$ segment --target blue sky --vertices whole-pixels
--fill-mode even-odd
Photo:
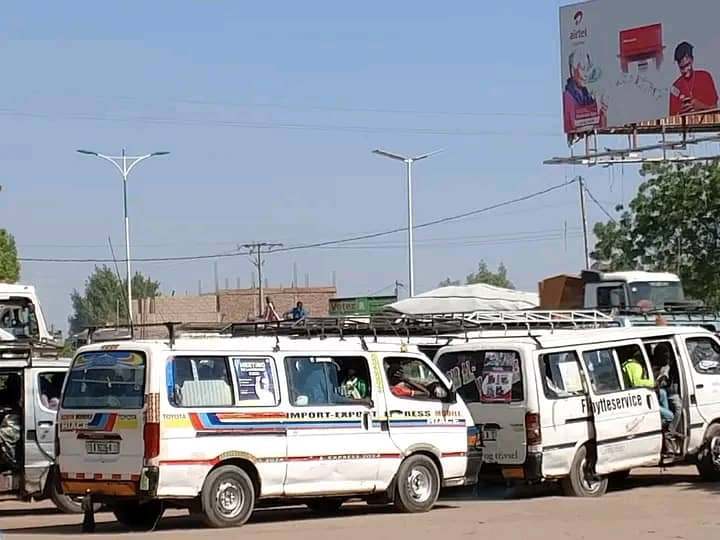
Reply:
[[[415,167],[415,217],[421,222],[478,208],[545,188],[583,172],[593,193],[610,208],[633,194],[639,180],[635,169],[591,170],[543,166],[543,159],[567,152],[561,124],[558,35],[558,0],[503,2],[264,2],[26,2],[5,4],[0,29],[3,63],[0,145],[0,226],[10,228],[24,257],[108,257],[107,236],[111,236],[118,256],[123,256],[121,180],[108,163],[75,154],[77,147],[112,153],[126,147],[131,154],[166,149],[173,154],[140,164],[131,177],[129,198],[133,257],[172,256],[232,251],[237,244],[257,240],[296,244],[394,228],[406,224],[402,165],[370,154],[375,147],[416,154],[444,147],[447,151]],[[541,198],[417,233],[416,289],[427,290],[446,277],[464,278],[482,258],[493,266],[504,260],[517,287],[535,291],[538,280],[553,273],[578,271],[583,262],[575,186]],[[400,234],[337,249],[318,249],[270,256],[265,269],[271,285],[290,284],[293,265],[315,285],[329,284],[335,271],[340,295],[388,292],[394,280],[406,281],[405,235]],[[25,263],[21,281],[37,285],[50,321],[65,330],[72,288],[81,288],[93,265]],[[161,281],[163,292],[181,294],[214,287],[212,262],[138,264],[134,267]],[[220,281],[249,285],[252,268],[245,256],[219,261]],[[604,216],[591,204],[589,210],[591,224]]]

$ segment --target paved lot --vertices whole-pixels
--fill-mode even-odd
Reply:
[[[600,499],[586,500],[559,497],[551,488],[513,494],[499,487],[488,488],[479,496],[465,492],[447,493],[433,512],[420,515],[399,515],[386,508],[371,508],[363,504],[347,504],[339,517],[319,518],[302,508],[259,510],[244,528],[215,531],[204,529],[181,512],[168,512],[155,532],[142,534],[124,533],[109,514],[97,514],[97,533],[86,537],[104,538],[193,538],[210,533],[215,538],[251,537],[266,540],[294,538],[348,540],[417,538],[442,539],[471,537],[499,539],[546,540],[565,539],[610,540],[650,538],[654,540],[703,539],[717,538],[720,533],[720,484],[700,484],[693,468],[665,470],[652,469],[636,473],[622,486]],[[44,538],[72,538],[79,534],[81,517],[60,515],[48,504],[29,504],[0,503],[0,527],[7,538],[39,539]]]

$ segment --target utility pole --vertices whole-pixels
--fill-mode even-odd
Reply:
[[[251,261],[256,268],[258,273],[258,287],[259,309],[259,315],[262,316],[263,306],[263,294],[262,269],[264,262],[261,255],[271,253],[274,248],[281,247],[284,245],[280,243],[256,242],[255,243],[245,244],[239,247],[251,250],[250,251]]]
[[[580,202],[582,222],[584,247],[585,269],[590,270],[590,256],[589,252],[588,229],[586,210],[585,189],[583,176],[578,176],[578,181],[580,197]]]

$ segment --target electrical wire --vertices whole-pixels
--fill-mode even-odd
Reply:
[[[594,196],[587,187],[588,186],[584,186],[585,191],[590,198],[596,205],[611,221],[616,223],[617,221]]]
[[[563,188],[578,181],[573,179],[532,193],[463,213],[437,219],[414,226],[414,230],[426,228],[459,220],[507,206],[533,199]],[[332,246],[364,240],[369,240],[407,231],[407,227],[399,227],[395,229],[325,241],[302,244],[269,250],[265,253],[279,253]],[[131,260],[138,263],[147,262],[171,262],[231,258],[251,254],[246,251],[235,251],[237,252],[189,256],[136,258]],[[74,263],[109,263],[116,262],[112,259],[100,258],[46,258],[34,257],[30,258],[20,257],[20,262]],[[118,260],[118,262],[126,262],[126,260]]]

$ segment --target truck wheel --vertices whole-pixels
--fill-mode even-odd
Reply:
[[[143,502],[133,501],[114,504],[111,509],[117,521],[132,531],[149,531],[154,529],[162,516],[164,509],[162,502],[158,500],[151,500],[153,501]]]
[[[698,459],[697,468],[702,480],[714,482],[720,481],[720,424],[713,424],[708,428],[703,445],[698,455]]]
[[[603,495],[607,491],[608,481],[607,477],[598,476],[595,472],[594,467],[594,459],[589,454],[587,446],[582,446],[577,452],[572,464],[569,476],[561,480],[561,487],[564,495],[576,497],[598,497]]]
[[[394,506],[403,513],[417,513],[429,511],[437,501],[440,492],[441,478],[437,467],[430,457],[423,455],[412,455],[402,462],[397,474],[396,480],[397,484],[394,495]]]
[[[46,496],[49,497],[58,510],[66,514],[78,514],[83,513],[81,497],[71,497],[63,493],[57,475],[53,474],[47,480]],[[93,503],[93,509],[96,513],[101,507],[101,503]]]
[[[208,527],[221,528],[243,525],[249,518],[254,508],[255,502],[255,489],[251,479],[245,471],[236,466],[226,465],[216,469],[209,474],[206,480],[201,494],[202,514],[203,520]]]
[[[344,498],[329,497],[327,498],[320,498],[307,501],[306,504],[310,510],[319,515],[333,515],[337,513],[345,502]]]

